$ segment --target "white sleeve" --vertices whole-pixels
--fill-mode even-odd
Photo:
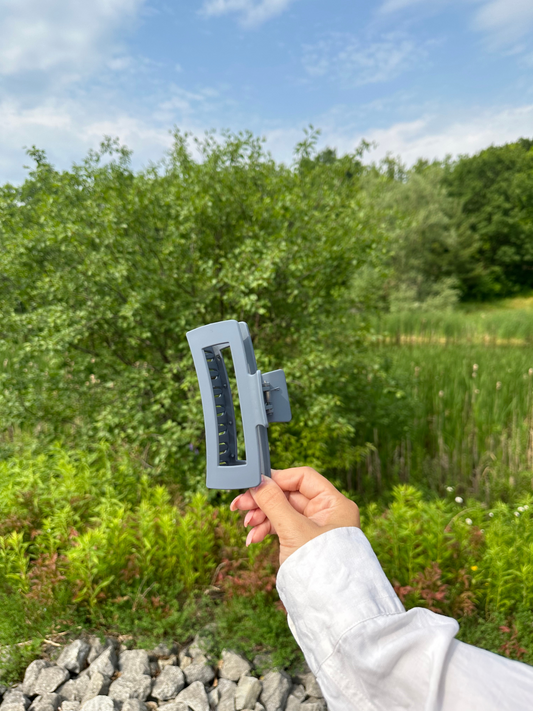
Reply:
[[[385,575],[368,541],[359,528],[340,528],[320,535],[291,555],[279,568],[277,588],[288,613],[290,627],[322,689],[330,711],[505,711],[531,711],[533,707],[533,668],[455,640],[459,624],[454,620],[418,607],[406,612]]]

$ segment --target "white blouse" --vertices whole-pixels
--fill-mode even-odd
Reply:
[[[277,579],[279,595],[287,610],[290,627],[320,685],[330,711],[385,711],[408,710],[419,711],[533,711],[533,667],[457,641],[458,623],[453,619],[419,608],[406,611],[387,579],[368,541],[360,529],[349,527],[329,531],[307,543],[288,558],[280,568]]]

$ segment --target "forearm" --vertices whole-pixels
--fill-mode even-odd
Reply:
[[[318,678],[331,711],[417,709],[447,711],[500,710],[507,707],[518,710],[530,708],[533,691],[533,669],[461,643],[454,639],[458,626],[456,621],[420,608],[406,612],[384,574],[366,538],[358,528],[340,528],[321,535],[298,550],[283,564],[278,575],[278,590],[289,615],[289,622],[312,670]]]

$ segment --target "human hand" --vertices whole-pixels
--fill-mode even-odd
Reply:
[[[230,507],[232,511],[237,510],[247,511],[243,525],[252,527],[247,537],[246,545],[261,542],[269,534],[277,534],[280,542],[280,563],[307,542],[327,531],[341,527],[360,526],[359,510],[356,504],[343,495],[324,477],[310,467],[298,467],[285,470],[272,470],[272,478],[264,477],[260,485],[235,498]]]

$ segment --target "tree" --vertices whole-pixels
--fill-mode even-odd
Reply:
[[[262,141],[249,134],[225,134],[220,141],[212,133],[195,142],[193,155],[190,138],[176,131],[172,149],[162,164],[134,173],[128,151],[109,139],[72,170],[57,171],[40,151],[31,151],[36,166],[21,187],[5,186],[0,190],[0,225],[1,335],[6,358],[0,385],[0,413],[5,423],[45,426],[52,434],[70,431],[91,439],[123,439],[142,448],[147,465],[174,465],[189,484],[202,468],[194,453],[203,441],[199,391],[184,333],[204,323],[231,318],[248,321],[262,368],[285,366],[290,382],[296,417],[279,446],[282,459],[322,462],[335,443],[352,441],[355,433],[340,396],[343,385],[332,373],[343,347],[361,348],[362,331],[350,315],[350,280],[376,246],[376,223],[370,211],[360,210],[360,181],[345,166],[357,164],[357,155],[338,161],[304,161],[315,151],[312,134],[298,146],[293,169],[277,163],[264,150]]]
[[[517,142],[497,147],[493,146],[472,157],[464,156],[448,167],[445,183],[449,194],[462,201],[462,214],[459,225],[467,229],[477,247],[477,255],[481,269],[478,278],[466,283],[468,298],[482,298],[508,295],[533,287],[533,140],[521,139]]]

